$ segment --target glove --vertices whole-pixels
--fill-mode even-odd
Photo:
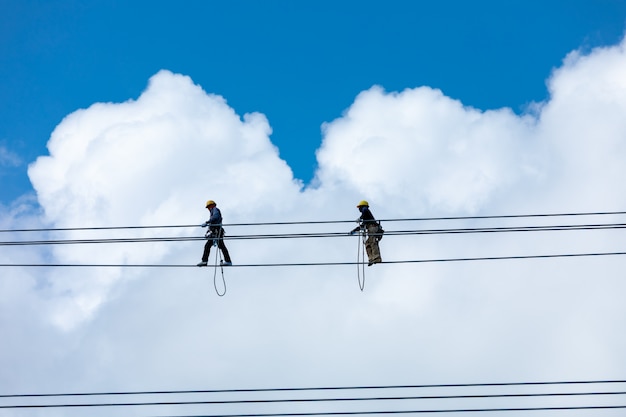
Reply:
[[[357,231],[353,230],[349,232],[349,235],[354,235],[357,233],[355,232]]]
[[[207,227],[209,224],[209,222],[205,222],[201,224],[201,227]]]

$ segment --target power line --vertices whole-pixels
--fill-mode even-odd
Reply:
[[[626,408],[626,405],[615,405],[613,406],[579,406],[547,407],[531,407],[509,408],[485,408],[463,409],[430,409],[408,410],[392,410],[370,411],[321,412],[297,413],[263,413],[241,414],[214,414],[163,416],[158,417],[293,417],[316,416],[376,415],[403,414],[445,413],[495,412],[535,411],[553,411],[576,410],[595,410],[622,409]]]
[[[310,387],[290,387],[256,388],[214,389],[190,390],[166,390],[144,391],[113,391],[91,392],[48,393],[32,394],[0,394],[0,398],[45,397],[95,396],[153,395],[184,394],[214,394],[237,393],[254,393],[316,391],[392,390],[407,389],[461,388],[525,387],[529,386],[582,385],[586,386],[593,385],[599,385],[626,384],[626,379],[610,379],[606,380],[581,380],[547,381],[501,382],[471,383],[418,384],[389,385],[324,386]]]
[[[32,404],[0,405],[0,409],[48,408],[100,407],[150,406],[195,405],[232,405],[261,404],[292,403],[350,402],[391,401],[418,400],[441,400],[464,399],[526,398],[553,397],[603,396],[625,395],[626,391],[607,391],[603,392],[573,392],[537,393],[491,394],[475,394],[441,395],[404,396],[386,397],[355,397],[276,399],[232,400],[214,400],[158,401],[130,402],[86,403],[44,404]]]
[[[144,401],[126,402],[107,402],[39,404],[22,404],[0,405],[0,409],[51,408],[101,407],[197,405],[234,405],[292,403],[311,403],[393,401],[407,401],[475,399],[560,397],[605,396],[625,395],[626,391],[606,391],[564,392],[478,394],[375,396],[304,398],[217,400]],[[618,383],[623,385],[625,381],[578,381],[570,382],[502,383],[470,384],[443,384],[400,386],[335,387],[305,388],[251,389],[164,391],[107,392],[93,393],[37,394],[15,395],[0,395],[0,398],[64,397],[145,395],[149,394],[154,395],[208,394],[276,392],[284,393],[290,391],[317,391],[315,392],[346,390],[387,390],[439,388],[511,387],[557,385],[583,385],[598,384],[605,385]],[[378,411],[376,412],[347,412],[347,414],[388,414],[392,411]],[[292,415],[294,413],[282,413],[280,414],[258,414],[259,416]],[[294,415],[316,415],[319,413],[297,413]],[[344,414],[340,412],[331,412],[326,414]],[[414,411],[397,411],[401,413],[409,413]],[[595,408],[599,406],[589,406]]]
[[[626,255],[626,252],[600,252],[598,253],[581,253],[561,254],[529,255],[482,257],[448,258],[434,259],[408,260],[384,261],[378,264],[399,264],[422,263],[435,263],[456,262],[479,261],[514,260],[560,258],[588,257],[611,256]],[[188,264],[19,264],[0,264],[0,267],[104,267],[127,268],[196,268],[196,265]],[[363,262],[304,262],[300,263],[234,264],[226,268],[260,267],[297,267],[361,265]]]
[[[385,231],[385,236],[433,235],[456,234],[497,233],[528,232],[580,231],[599,230],[614,230],[626,228],[626,223],[606,223],[604,224],[560,225],[494,227],[472,228],[430,229],[398,230]],[[0,241],[0,246],[22,246],[45,245],[90,244],[139,243],[172,242],[178,242],[206,240],[206,237],[192,236],[185,236],[181,237],[152,237],[118,238],[65,239],[45,240]],[[224,236],[225,240],[284,239],[299,238],[323,238],[350,237],[347,232],[325,232],[323,233],[293,233],[271,234],[257,234]]]
[[[465,216],[431,217],[381,219],[379,221],[390,222],[431,221],[470,220],[499,219],[530,218],[567,217],[594,216],[619,215],[625,215],[626,211],[601,211],[597,212],[561,213],[531,214],[503,215]],[[179,228],[196,228],[201,226],[197,224],[191,225],[158,225],[136,226],[117,226],[83,227],[49,228],[15,229],[0,229],[0,233],[7,232],[43,232],[66,231],[107,230],[140,229]],[[307,225],[320,224],[354,223],[354,220],[330,220],[328,221],[301,221],[279,222],[260,222],[223,224],[224,227],[237,226]]]

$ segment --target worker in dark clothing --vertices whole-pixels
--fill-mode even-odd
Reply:
[[[206,207],[210,213],[210,219],[206,222],[202,224],[202,227],[210,227],[205,236],[209,240],[205,243],[202,261],[196,265],[200,267],[207,266],[207,264],[211,248],[215,243],[222,252],[224,259],[221,263],[222,266],[231,266],[232,264],[228,250],[224,243],[224,239],[225,232],[222,226],[222,218],[220,210],[216,207],[216,203],[212,200],[207,200]]]
[[[368,202],[363,200],[358,203],[357,207],[361,213],[361,215],[358,220],[361,223],[349,233],[354,234],[360,230],[364,230],[367,234],[367,239],[365,243],[367,255],[368,255],[368,267],[373,264],[382,262],[378,242],[382,237],[379,225],[370,210]]]

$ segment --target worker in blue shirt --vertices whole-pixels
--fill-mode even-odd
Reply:
[[[208,221],[202,224],[202,227],[210,227],[204,237],[208,239],[204,247],[204,251],[202,257],[202,261],[196,265],[200,267],[207,266],[207,264],[211,248],[216,242],[218,247],[222,252],[224,259],[221,263],[222,266],[231,266],[232,264],[228,250],[224,243],[224,239],[225,232],[222,226],[222,216],[220,211],[213,200],[208,200],[206,203],[206,207],[210,213],[210,217]]]

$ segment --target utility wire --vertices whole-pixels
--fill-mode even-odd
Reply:
[[[539,411],[552,411],[575,410],[595,410],[618,409],[625,409],[626,405],[615,405],[613,406],[592,406],[548,407],[532,407],[510,408],[496,408],[452,409],[431,409],[407,410],[360,411],[332,412],[287,413],[264,413],[242,414],[220,414],[182,415],[158,416],[161,417],[294,417],[315,416],[378,415],[401,414],[447,413],[489,412]]]
[[[193,405],[232,405],[290,403],[307,403],[340,402],[398,401],[411,400],[436,400],[469,399],[520,398],[557,397],[598,396],[625,395],[626,391],[615,392],[609,391],[607,392],[570,392],[548,393],[526,393],[504,394],[480,394],[404,396],[388,397],[363,397],[317,398],[277,399],[235,400],[208,400],[164,401],[124,402],[92,403],[39,404],[0,405],[0,409],[48,408],[96,407],[152,406]]]
[[[611,256],[626,255],[626,252],[600,252],[598,253],[551,254],[541,255],[528,255],[484,257],[450,258],[432,259],[408,260],[384,261],[378,264],[398,264],[421,263],[434,263],[455,262],[478,261],[514,260],[533,259],[564,258]],[[19,264],[0,264],[0,267],[104,267],[127,268],[187,268],[191,267],[196,268],[196,265],[186,264]],[[312,262],[306,263],[276,263],[254,264],[234,264],[226,268],[258,267],[298,267],[359,265],[363,263],[359,262]]]
[[[202,405],[234,405],[288,403],[319,403],[342,402],[428,400],[474,399],[560,397],[601,396],[625,395],[626,391],[588,391],[586,392],[512,393],[490,394],[472,394],[400,396],[336,397],[271,399],[217,400],[155,401],[125,402],[33,404],[0,405],[0,409],[47,408],[143,406]],[[309,388],[257,389],[231,390],[160,391],[101,393],[38,394],[22,395],[1,395],[1,398],[49,397],[108,396],[157,394],[162,395],[167,394],[171,395],[206,393],[259,392],[312,391],[333,390],[361,390],[374,389],[378,390],[389,389],[403,389],[409,386],[387,386],[385,387],[343,387]],[[484,387],[507,386],[507,387],[529,385],[599,384],[603,384],[619,382],[623,385],[623,381],[585,381],[587,382],[523,383],[491,384],[450,384],[410,386],[414,389],[453,387]]]
[[[626,228],[626,223],[610,223],[605,224],[562,225],[534,226],[491,227],[475,228],[427,229],[403,230],[394,230],[386,231],[384,236],[431,235],[456,234],[495,233],[530,232],[575,231],[602,230],[614,230]],[[113,238],[34,240],[0,241],[0,246],[22,246],[45,245],[88,244],[104,243],[108,244],[117,243],[143,243],[166,242],[179,242],[205,240],[205,237],[195,236],[185,236],[181,237],[157,237]],[[326,232],[324,233],[296,233],[239,235],[225,236],[225,240],[284,239],[299,238],[321,238],[350,237],[347,232]]]
[[[334,391],[383,390],[452,388],[511,387],[544,386],[562,385],[566,386],[577,385],[587,386],[592,385],[599,385],[626,384],[626,379],[610,380],[580,380],[546,381],[503,382],[469,383],[393,385],[339,386],[297,387],[253,388],[221,389],[186,390],[127,391],[80,392],[25,394],[0,394],[0,398],[56,397],[87,396],[114,396],[137,395],[158,395],[181,394],[214,394],[237,393],[252,393],[318,391]]]
[[[526,218],[565,217],[590,216],[621,215],[626,214],[626,211],[603,211],[598,212],[560,213],[534,214],[504,215],[468,216],[432,217],[410,218],[380,219],[380,221],[389,222],[416,221],[433,221],[466,220],[499,219]],[[98,227],[84,227],[50,228],[16,229],[0,229],[0,233],[7,232],[41,232],[64,231],[108,230],[136,229],[175,228],[196,228],[201,226],[197,224],[192,225],[160,225],[138,226],[120,226]],[[303,221],[281,222],[232,223],[230,224],[225,223],[223,226],[260,226],[283,225],[302,225],[323,224],[354,223],[354,220],[331,220],[329,221]]]

